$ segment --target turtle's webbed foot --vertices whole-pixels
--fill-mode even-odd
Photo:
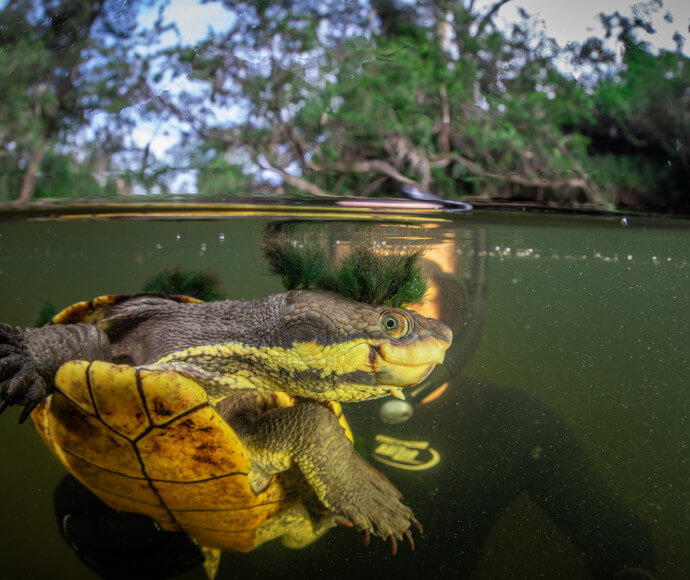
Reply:
[[[47,388],[45,381],[38,371],[33,358],[24,343],[24,331],[9,325],[0,323],[0,414],[8,405],[21,405],[25,407],[20,417],[20,422],[24,421],[35,407],[46,396]]]
[[[324,499],[329,508],[349,519],[362,534],[365,545],[369,543],[370,536],[374,535],[389,541],[393,555],[397,552],[398,541],[404,541],[413,550],[414,544],[411,533],[411,525],[422,528],[414,517],[412,510],[400,501],[401,494],[387,478],[357,454],[353,453],[348,470],[351,477],[347,490],[332,490]]]

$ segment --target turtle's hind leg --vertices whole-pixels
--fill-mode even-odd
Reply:
[[[289,548],[296,549],[302,548],[314,542],[338,524],[338,516],[330,512],[317,519],[312,518],[309,512],[303,504],[299,503],[284,510],[265,521],[256,531],[256,546],[260,545],[275,538],[279,538],[282,544]]]

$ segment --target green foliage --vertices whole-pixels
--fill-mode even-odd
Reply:
[[[246,174],[242,165],[237,163],[229,163],[221,158],[214,158],[213,160],[199,168],[197,183],[198,193],[201,195],[216,196],[243,195],[252,188],[252,177]]]
[[[425,252],[421,249],[408,251],[392,250],[383,251],[371,245],[358,244],[352,247],[350,252],[337,263],[329,259],[327,242],[318,234],[318,229],[308,226],[300,231],[303,242],[289,239],[296,231],[288,225],[269,226],[265,232],[263,252],[272,273],[278,275],[286,289],[320,289],[336,292],[355,301],[378,305],[387,305],[401,308],[421,300],[427,289],[427,279],[419,264]]]
[[[427,282],[419,265],[424,253],[421,249],[410,253],[397,252],[389,253],[378,253],[371,247],[358,246],[353,248],[350,254],[342,260],[337,269],[318,282],[317,287],[333,291],[357,301],[377,305],[387,305],[400,308],[420,301],[426,292]]]
[[[224,296],[220,288],[221,283],[218,275],[212,272],[186,271],[179,269],[171,270],[165,269],[149,279],[142,288],[143,292],[151,292],[169,295],[180,295],[189,296],[204,301],[210,301],[223,300]]]
[[[264,248],[264,254],[268,262],[270,270],[273,274],[280,276],[283,286],[288,290],[313,288],[319,286],[321,281],[328,277],[326,262],[326,252],[325,248],[317,246],[298,247],[290,244],[283,246],[275,244],[266,244]]]
[[[109,187],[103,187],[94,177],[88,167],[78,166],[72,157],[63,155],[58,155],[49,150],[44,157],[42,164],[42,176],[38,183],[34,194],[34,198],[59,198],[66,199],[93,198],[108,197]]]
[[[325,0],[278,2],[219,1],[231,12],[240,15],[227,30],[220,30],[194,45],[169,44],[174,25],[164,23],[163,0],[115,1],[56,0],[28,10],[25,2],[10,2],[0,16],[0,202],[23,197],[92,197],[133,191],[167,192],[180,174],[195,174],[198,193],[215,196],[256,193],[275,189],[276,178],[283,181],[277,191],[309,195],[313,192],[363,196],[396,195],[409,180],[442,197],[457,198],[470,194],[487,197],[604,202],[615,200],[658,206],[690,203],[690,118],[687,91],[690,81],[689,59],[679,51],[654,53],[635,38],[644,21],[619,15],[601,16],[608,37],[619,39],[613,51],[602,37],[560,48],[526,15],[507,29],[495,27],[489,8],[472,2],[380,0],[359,3]],[[142,121],[164,134],[167,126],[179,130],[180,142],[162,159],[133,135]],[[159,17],[144,31],[137,17],[142,7],[159,9]],[[575,74],[563,74],[555,64],[557,58],[569,60]],[[625,49],[622,66],[615,59],[619,48]]]
[[[34,325],[35,327],[39,327],[43,326],[52,320],[52,318],[60,311],[50,302],[44,302],[40,308],[37,315]]]
[[[324,170],[311,176],[326,192],[338,183],[340,194],[396,192],[396,188],[372,190],[371,182],[379,176],[374,168],[365,173],[355,168],[359,160],[382,159],[406,177],[443,196],[456,197],[466,194],[500,194],[512,187],[511,175],[518,175],[525,181],[561,180],[579,168],[584,149],[577,139],[565,139],[558,125],[576,106],[574,100],[585,101],[582,90],[556,73],[549,59],[532,57],[522,46],[493,31],[477,36],[471,35],[473,17],[456,7],[456,22],[466,21],[468,26],[456,28],[458,46],[463,47],[458,59],[452,59],[432,29],[409,23],[395,35],[379,35],[346,43],[323,68],[336,70],[336,79],[305,101],[296,118],[296,123],[307,130],[319,126],[319,119],[325,112],[329,121],[321,134],[328,137],[319,145],[319,134],[309,133],[314,143],[312,164]],[[548,95],[556,91],[570,96],[567,104]],[[478,93],[486,99],[485,107],[477,106]],[[468,159],[466,163],[452,161],[453,155]],[[343,167],[334,172],[327,169],[334,164]],[[345,62],[340,58],[343,51],[351,56]],[[434,170],[433,164],[443,164],[441,170]],[[445,129],[442,123],[445,116],[448,124]]]
[[[690,196],[688,185],[690,178],[690,103],[687,92],[690,81],[690,60],[681,54],[663,51],[654,56],[640,44],[629,44],[625,49],[624,67],[617,77],[605,79],[598,84],[593,95],[596,123],[583,124],[583,130],[592,137],[591,165],[598,168],[607,163],[612,163],[611,156],[615,156],[617,167],[607,176],[613,187],[637,191],[648,205],[664,206],[676,202],[678,194],[684,190],[686,202]]]

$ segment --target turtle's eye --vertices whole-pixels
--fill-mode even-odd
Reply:
[[[408,318],[404,313],[396,311],[387,311],[381,317],[380,322],[382,330],[394,338],[400,339],[404,338],[409,334],[410,328],[410,323]]]

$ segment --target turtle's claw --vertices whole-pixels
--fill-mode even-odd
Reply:
[[[388,536],[388,540],[391,548],[391,554],[396,556],[397,552],[397,543],[395,538],[392,534]]]
[[[361,531],[362,538],[363,540],[364,546],[368,547],[370,543],[370,535],[369,530],[365,529]]]
[[[10,376],[15,373],[17,369],[21,367],[21,363],[22,359],[16,352],[16,347],[15,349],[3,357],[0,361],[0,379]]]
[[[414,541],[412,536],[409,530],[407,530],[403,533],[403,537],[406,542],[411,550],[414,551],[415,547]]]
[[[8,400],[7,399],[3,399],[1,400],[0,401],[0,414],[2,414],[9,404]]]
[[[421,524],[416,518],[412,517],[411,516],[410,520],[413,525],[417,528],[420,533],[423,533],[423,529]]]
[[[30,416],[32,412],[39,403],[39,400],[33,400],[25,406],[19,418],[19,424],[24,423],[29,416]]]

